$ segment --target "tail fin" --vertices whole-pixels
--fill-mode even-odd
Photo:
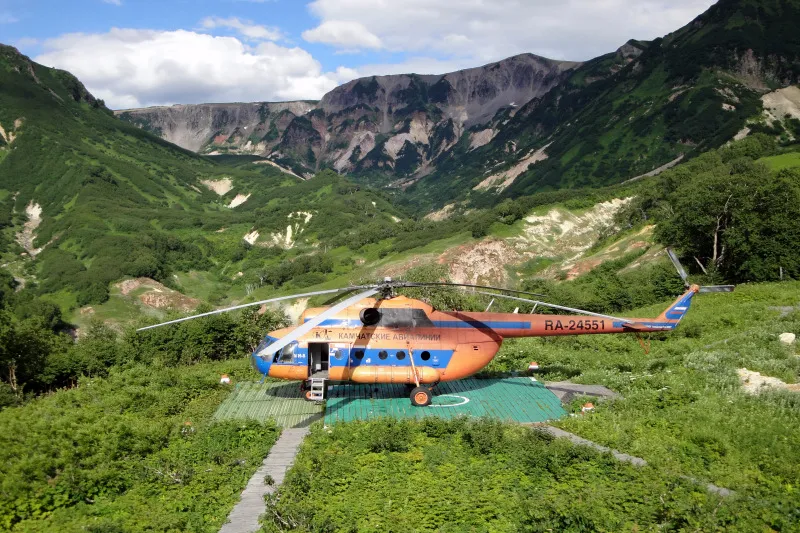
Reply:
[[[681,264],[677,256],[671,248],[667,247],[666,252],[686,286],[686,292],[676,299],[667,309],[654,319],[639,319],[622,325],[626,329],[637,332],[674,330],[689,309],[693,296],[698,293],[730,292],[734,291],[734,285],[699,286],[695,284],[689,285],[687,272]]]
[[[679,297],[663,312],[656,318],[656,322],[672,326],[668,329],[674,329],[679,323],[690,307],[692,299],[700,290],[699,285],[691,285],[686,292]]]
[[[702,289],[697,285],[691,285],[686,292],[679,297],[663,312],[658,317],[651,319],[635,319],[635,321],[624,325],[623,327],[632,331],[642,332],[653,331],[663,331],[672,330],[676,328],[683,317],[689,309],[692,299]]]

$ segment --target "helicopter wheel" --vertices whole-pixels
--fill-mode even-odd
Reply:
[[[306,389],[303,393],[303,397],[306,401],[310,401],[308,402],[314,401],[311,397],[311,389]]]
[[[430,389],[425,387],[415,387],[411,392],[410,397],[412,405],[418,407],[422,407],[430,405],[432,400],[432,394]]]

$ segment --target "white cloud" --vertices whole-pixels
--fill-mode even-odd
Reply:
[[[382,47],[381,40],[367,29],[362,23],[356,21],[328,20],[311,30],[303,31],[302,36],[307,42],[316,42],[333,45],[345,49],[362,48],[377,49]]]
[[[39,45],[39,40],[35,38],[26,37],[22,37],[13,42],[14,46],[20,49],[33,47]]]
[[[43,42],[43,53],[34,59],[40,63],[68,70],[81,79],[92,92],[113,108],[123,108],[184,103],[309,99],[316,99],[340,83],[349,79],[352,71],[323,72],[320,64],[306,51],[297,47],[290,48],[271,42],[262,42],[255,46],[249,46],[235,37],[222,37],[189,31],[163,31],[113,28],[105,34],[68,34]]]
[[[401,2],[386,0],[314,0],[309,6],[310,12],[321,20],[319,26],[303,33],[304,38],[346,49],[376,48],[375,42],[392,51],[443,57],[469,57],[477,65],[526,51],[558,59],[585,60],[612,51],[629,39],[652,39],[678,29],[713,4],[714,0],[567,0],[408,0]],[[334,32],[330,28],[342,28],[346,25],[360,30]]]
[[[122,4],[122,0],[101,0],[105,3],[110,4],[117,6],[121,6]]]
[[[281,32],[276,28],[269,28],[265,26],[255,24],[250,21],[244,21],[234,17],[227,18],[215,17],[207,17],[201,21],[202,27],[206,29],[222,28],[233,29],[246,38],[256,40],[266,40],[275,41],[282,38]]]
[[[19,21],[19,19],[15,17],[10,13],[6,12],[0,12],[0,24],[11,24],[15,23]]]

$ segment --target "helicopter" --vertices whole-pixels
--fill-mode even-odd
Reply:
[[[667,253],[684,281],[687,290],[659,315],[652,318],[623,318],[555,304],[532,298],[543,295],[491,286],[441,282],[410,282],[386,278],[379,283],[330,289],[273,298],[212,311],[141,328],[140,331],[228,311],[294,299],[333,294],[335,300],[351,293],[356,293],[333,305],[305,310],[300,317],[299,324],[268,333],[250,356],[252,368],[265,377],[299,381],[306,401],[324,400],[329,383],[402,384],[406,386],[412,405],[422,407],[432,404],[432,390],[438,383],[466,378],[483,369],[495,356],[506,338],[599,334],[642,333],[674,330],[688,311],[694,295],[704,292],[731,292],[732,285],[701,286],[688,284],[686,273],[674,253],[668,249]],[[484,312],[440,311],[423,301],[397,294],[396,289],[447,286],[472,289],[474,293],[535,305],[531,314]],[[533,314],[538,305],[571,314]]]

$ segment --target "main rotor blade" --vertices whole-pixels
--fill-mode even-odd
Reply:
[[[169,321],[162,323],[137,329],[137,331],[142,331],[166,325],[178,323],[198,318],[222,313],[268,303],[313,296],[341,292],[351,292],[358,289],[369,287],[370,286],[363,286],[361,287],[351,287],[325,290],[299,294],[278,297],[260,301],[229,307]]]
[[[288,334],[261,350],[257,355],[262,356],[271,355],[298,339],[328,318],[369,296],[376,294],[380,290],[376,288],[372,288],[368,290],[355,295],[331,307],[297,327]]]
[[[633,323],[632,320],[588,311],[576,308],[572,308],[535,300],[533,300],[506,295],[491,293],[480,291],[474,291],[477,293],[494,297],[499,297],[522,302],[532,303],[552,308],[595,317],[619,321],[627,323]]]
[[[331,305],[341,298],[346,296],[351,293],[366,287],[355,287],[350,290],[344,291],[337,294],[325,301],[322,305],[327,306]]]
[[[684,283],[688,285],[688,276],[685,270],[680,262],[678,257],[670,247],[667,247],[666,250],[668,256],[678,272],[679,276],[683,279]]]
[[[532,296],[538,296],[545,297],[546,295],[535,293],[504,288],[491,286],[444,282],[407,282],[405,283],[401,282],[400,287],[413,287],[436,286],[448,286],[487,289],[502,291],[517,294]]]

